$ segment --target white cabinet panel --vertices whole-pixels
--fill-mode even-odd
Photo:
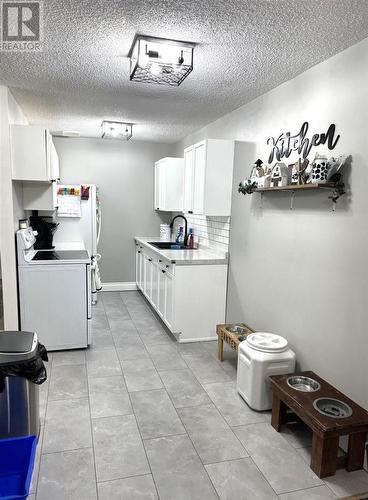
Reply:
[[[60,179],[60,175],[59,158],[57,154],[56,149],[52,140],[52,139],[51,135],[49,138],[50,154],[50,168],[51,180],[55,181],[59,181]]]
[[[156,263],[152,261],[152,287],[151,302],[153,306],[157,309],[158,305],[159,287],[159,275],[161,271],[159,267]]]
[[[59,163],[57,153],[52,141],[50,133],[44,127],[32,125],[11,125],[11,148],[12,176],[14,180],[48,182],[59,179]]]
[[[165,272],[165,314],[164,319],[166,323],[170,330],[173,330],[173,309],[174,291],[174,287],[173,289],[174,283],[173,276],[169,273]]]
[[[153,275],[153,271],[152,260],[153,259],[146,255],[144,257],[144,292],[147,298],[151,301],[152,299],[152,295]]]
[[[208,139],[189,147],[184,150],[185,179],[184,180],[184,212],[206,215],[219,216],[229,216],[231,213],[231,206],[233,171],[234,161],[234,141]]]
[[[136,244],[135,263],[136,270],[135,273],[136,279],[136,283],[137,287],[139,287],[140,275],[139,277],[140,271],[139,252],[139,248],[138,244]]]
[[[193,212],[196,214],[204,214],[204,198],[206,167],[206,143],[201,143],[194,147],[194,168],[193,191]]]
[[[191,213],[193,212],[193,194],[194,172],[194,162],[193,164],[194,156],[194,152],[193,148],[189,148],[184,151],[184,212]]]
[[[157,210],[163,210],[165,205],[165,180],[162,165],[159,161],[155,165],[155,193],[154,200],[155,206],[153,207]]]
[[[184,164],[182,158],[167,157],[162,159],[155,163],[155,204],[154,208],[157,210],[166,211],[183,211],[183,193],[184,171]]]
[[[142,252],[141,250],[139,254],[140,270],[140,281],[139,286],[140,284],[140,289],[143,291],[145,279],[144,259],[144,257]]]
[[[136,283],[138,288],[143,291],[144,275],[144,261],[142,249],[141,247],[138,247],[136,251]]]
[[[24,210],[40,210],[51,211],[57,209],[57,190],[58,186],[57,182],[53,182],[49,184],[34,182],[23,182],[23,206]]]
[[[164,317],[165,313],[165,272],[161,269],[159,269],[158,278],[158,296],[157,311],[161,317]]]

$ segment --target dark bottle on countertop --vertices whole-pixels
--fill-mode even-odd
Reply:
[[[189,228],[189,233],[187,243],[187,247],[188,245],[189,249],[193,249],[194,247],[194,240],[193,229],[191,228]]]

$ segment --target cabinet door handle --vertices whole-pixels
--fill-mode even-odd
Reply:
[[[150,262],[152,262],[152,259],[150,258],[147,260]]]
[[[169,265],[166,265],[166,268],[169,268]]]
[[[193,211],[192,210],[188,210],[188,214],[193,214]]]
[[[159,259],[158,262],[161,263],[163,261]]]
[[[139,254],[141,254],[141,251],[138,251]]]
[[[163,271],[161,272],[165,274],[167,272],[165,270],[161,270]]]

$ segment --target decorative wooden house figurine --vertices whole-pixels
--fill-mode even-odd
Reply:
[[[274,165],[271,171],[271,187],[284,187],[288,185],[289,171],[287,166],[283,163],[279,162]]]
[[[265,171],[264,167],[262,167],[263,163],[262,160],[258,159],[253,166],[251,171],[250,180],[252,183],[255,182],[258,184],[259,180],[259,178],[263,176],[265,172]]]
[[[257,184],[258,188],[269,188],[271,185],[271,175],[272,174],[268,173],[257,179]]]

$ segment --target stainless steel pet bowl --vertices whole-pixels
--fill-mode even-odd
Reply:
[[[332,398],[323,397],[316,399],[313,403],[314,408],[321,414],[333,418],[346,418],[351,416],[353,412],[351,407],[345,403],[339,400]]]
[[[315,380],[311,378],[302,376],[292,376],[287,379],[287,384],[292,388],[299,391],[306,392],[314,392],[320,389],[320,383]]]
[[[231,325],[233,326],[226,327],[226,330],[230,332],[230,333],[239,334],[244,334],[246,331],[247,330],[243,327],[239,325]]]

